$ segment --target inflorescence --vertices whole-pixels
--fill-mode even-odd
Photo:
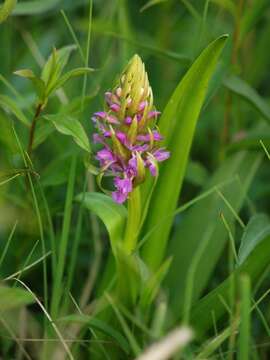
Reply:
[[[103,148],[97,152],[96,158],[99,162],[102,173],[113,176],[115,189],[112,193],[112,198],[118,203],[124,203],[133,189],[145,180],[146,170],[148,168],[153,177],[158,175],[158,162],[161,162],[169,158],[170,154],[165,148],[160,146],[163,137],[160,133],[156,124],[158,115],[161,113],[156,111],[153,105],[153,95],[143,63],[139,56],[135,55],[131,60],[122,74],[118,83],[112,91],[105,93],[105,110],[96,112],[92,118],[98,132],[94,133],[93,138],[94,142],[103,145]]]

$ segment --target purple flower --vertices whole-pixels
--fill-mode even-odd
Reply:
[[[114,180],[114,184],[117,190],[112,193],[112,197],[117,203],[121,203],[125,202],[129,194],[132,190],[133,188],[132,184],[132,180],[130,178],[126,178],[122,179],[118,177],[117,176]]]
[[[114,156],[112,152],[111,151],[106,149],[106,148],[103,149],[97,152],[97,156],[96,156],[98,160],[105,161],[110,161],[114,160]]]
[[[153,110],[155,111],[150,111],[148,114],[148,119],[157,118],[161,113],[159,111]]]
[[[128,115],[125,119],[125,124],[130,125],[132,122],[132,118],[129,116]]]
[[[153,155],[158,162],[161,162],[167,160],[170,156],[170,152],[165,150],[164,148],[161,148],[153,152]]]
[[[110,105],[110,109],[115,112],[118,112],[120,109],[120,105],[115,103]]]
[[[170,154],[164,147],[160,147],[160,142],[164,139],[156,127],[157,116],[161,113],[154,108],[152,91],[141,59],[135,55],[120,78],[119,82],[113,90],[105,93],[105,107],[104,111],[99,111],[95,113],[92,119],[97,130],[93,137],[95,143],[102,144],[103,148],[96,153],[96,158],[99,162],[101,171],[113,176],[115,189],[112,193],[112,199],[118,203],[124,203],[133,189],[144,181],[147,168],[152,176],[157,176],[158,172],[158,163],[164,161],[169,158]]]
[[[155,130],[154,130],[151,136],[148,132],[148,134],[139,135],[137,136],[137,140],[141,141],[145,141],[147,142],[151,141],[151,137],[152,137],[154,141],[161,141],[163,138],[159,132]]]

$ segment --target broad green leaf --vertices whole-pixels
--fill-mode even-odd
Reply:
[[[269,266],[270,258],[270,236],[267,236],[256,246],[248,257],[241,266],[239,266],[229,278],[194,305],[191,311],[191,324],[198,333],[204,333],[213,326],[212,316],[208,316],[213,312],[217,322],[227,311],[222,301],[229,302],[230,288],[233,276],[237,280],[236,286],[239,287],[239,278],[241,274],[246,274],[250,277],[251,283],[253,286],[257,283],[267,267]]]
[[[28,127],[30,127],[30,123],[15,101],[9,97],[5,95],[0,95],[0,107],[5,110],[9,113],[11,113],[20,121],[25,125]]]
[[[12,12],[17,2],[17,0],[4,0],[4,4],[0,6],[0,24],[5,21]]]
[[[76,198],[77,201],[82,202],[85,208],[91,211],[99,217],[102,221],[106,227],[109,234],[111,245],[114,252],[117,244],[122,240],[124,232],[127,215],[127,211],[125,207],[116,203],[108,196],[104,194],[98,193],[87,193],[83,194],[79,194]]]
[[[63,4],[63,0],[37,0],[33,1],[21,1],[17,4],[13,13],[13,15],[34,15],[41,14],[48,11],[53,9],[62,2]]]
[[[77,77],[85,74],[90,73],[94,71],[94,69],[90,68],[76,68],[66,73],[57,80],[54,87],[53,87],[51,91],[54,91],[58,89],[64,85],[67,81],[74,77]]]
[[[42,100],[43,100],[45,93],[45,84],[43,80],[35,76],[35,74],[31,71],[33,70],[25,69],[21,69],[23,70],[18,70],[14,72],[14,74],[28,79],[31,81],[37,93],[38,97]]]
[[[257,214],[252,217],[249,222],[246,228],[242,237],[238,255],[239,264],[242,264],[253,250],[266,236],[270,236],[270,221],[268,216],[264,214]]]
[[[126,340],[120,332],[116,330],[105,322],[97,318],[82,314],[71,314],[73,315],[68,315],[57,320],[60,322],[73,323],[81,323],[86,325],[90,327],[100,331],[117,341],[118,343],[121,347],[126,353],[129,353],[130,349],[128,342]]]
[[[160,130],[165,138],[164,144],[171,152],[171,157],[161,168],[159,178],[157,184],[153,193],[150,205],[151,211],[149,211],[146,221],[145,231],[147,232],[158,223],[160,219],[173,212],[176,206],[181,189],[190,150],[198,118],[207,92],[207,88],[210,79],[215,70],[217,62],[228,36],[224,35],[213,42],[206,48],[191,67],[180,83],[177,87],[164,110],[159,123]],[[162,261],[166,247],[168,237],[173,220],[169,220],[159,228],[159,232],[149,238],[143,249],[143,258],[147,264],[153,269],[157,269]],[[145,192],[147,197],[149,190]]]
[[[52,122],[57,130],[58,131],[63,134],[66,135],[72,136],[74,140],[80,147],[88,152],[90,152],[90,146],[88,138],[83,127],[80,122],[76,119],[70,116],[59,114],[57,115],[48,115],[44,116],[44,118]]]
[[[260,96],[254,88],[253,88],[247,83],[239,77],[231,75],[223,81],[224,85],[230,90],[243,98],[256,108],[267,121],[270,122],[270,107],[266,101]]]
[[[2,312],[8,310],[10,310],[14,308],[24,306],[29,304],[35,302],[35,300],[32,295],[28,292],[22,289],[18,288],[11,288],[6,286],[0,285],[0,311]]]
[[[228,237],[226,229],[220,218],[220,213],[222,213],[231,228],[233,226],[235,219],[232,213],[218,193],[216,192],[194,205],[178,225],[176,226],[172,240],[169,247],[168,254],[173,256],[173,260],[167,277],[166,282],[170,290],[170,296],[172,308],[177,312],[184,304],[184,298],[187,285],[187,277],[192,259],[202,241],[205,241],[206,245],[196,269],[193,280],[194,286],[192,294],[192,301],[197,300],[205,288],[212,273],[222,252]],[[227,182],[220,190],[222,194],[234,209],[236,213],[241,209],[250,185],[261,161],[261,154],[241,152],[227,159],[208,182],[203,190],[203,192],[223,182]]]

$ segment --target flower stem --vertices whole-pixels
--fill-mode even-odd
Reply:
[[[130,254],[135,249],[137,241],[139,226],[140,228],[141,212],[141,200],[140,191],[139,187],[136,187],[132,192],[129,197],[128,202],[128,216],[125,235],[124,240],[124,247],[126,251]]]
[[[33,118],[30,130],[29,136],[28,149],[27,151],[29,156],[31,157],[32,150],[33,146],[35,130],[38,117],[39,117],[42,110],[43,104],[41,103],[40,102],[37,106],[34,117]]]

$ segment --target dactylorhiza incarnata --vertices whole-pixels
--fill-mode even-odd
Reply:
[[[142,183],[145,179],[147,168],[153,177],[157,176],[158,172],[158,163],[164,161],[169,158],[170,154],[165,148],[159,145],[163,139],[156,125],[158,115],[161,113],[156,111],[153,105],[153,94],[148,79],[143,62],[139,56],[135,55],[130,61],[120,77],[119,81],[113,90],[105,93],[105,110],[94,113],[92,119],[98,132],[94,133],[93,137],[93,141],[104,146],[96,154],[96,158],[99,162],[100,166],[100,170],[102,174],[113,176],[115,189],[112,193],[112,197],[116,203],[124,203],[135,187]]]

